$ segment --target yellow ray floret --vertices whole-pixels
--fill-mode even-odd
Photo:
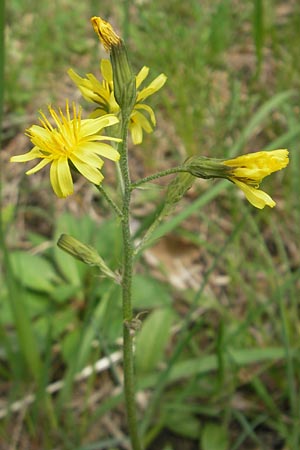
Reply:
[[[114,92],[112,67],[109,60],[102,60],[100,64],[100,70],[104,79],[101,83],[93,74],[87,74],[86,78],[82,78],[71,69],[68,72],[69,76],[78,87],[86,100],[96,103],[98,106],[90,117],[98,117],[108,113],[119,114],[120,109],[115,99]],[[135,145],[140,144],[143,139],[143,132],[151,133],[156,124],[155,114],[152,108],[148,105],[143,103],[147,98],[162,88],[168,78],[162,73],[152,81],[147,87],[141,88],[142,84],[148,75],[149,71],[149,67],[143,67],[136,76],[136,83],[137,95],[135,104],[130,117],[129,129],[131,133],[132,140]]]
[[[119,142],[121,139],[100,135],[101,131],[106,127],[111,126],[118,123],[118,119],[115,115],[109,114],[103,115],[96,119],[81,120],[81,108],[77,109],[74,103],[72,105],[72,119],[68,102],[66,102],[66,113],[64,114],[60,108],[57,113],[50,105],[48,109],[51,117],[54,122],[53,126],[43,112],[41,112],[40,125],[33,125],[26,132],[34,146],[28,153],[12,157],[11,162],[25,162],[40,158],[41,160],[36,166],[26,172],[29,175],[34,173],[41,169],[50,163],[50,178],[51,184],[55,193],[58,197],[66,197],[73,193],[73,182],[70,167],[70,163],[86,178],[92,183],[98,185],[103,179],[103,175],[101,169],[104,163],[102,157],[115,161],[119,160],[119,154],[115,148],[101,141],[106,140]]]
[[[276,203],[268,194],[258,188],[263,179],[267,176],[286,167],[289,163],[288,150],[284,149],[280,149],[278,150],[257,152],[237,157],[229,160],[223,161],[223,164],[229,167],[230,171],[226,177],[237,185],[244,193],[249,202],[254,206],[260,209],[264,208],[266,206],[274,207]]]

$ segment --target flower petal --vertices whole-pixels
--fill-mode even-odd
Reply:
[[[136,76],[136,88],[138,89],[139,87],[146,78],[148,76],[149,72],[149,67],[144,66],[139,72]]]
[[[87,152],[85,147],[81,148],[76,149],[76,154],[74,154],[75,158],[77,159],[77,158],[81,160],[82,162],[100,170],[103,166],[104,162],[97,154],[91,152]],[[73,162],[73,156],[69,159]]]
[[[112,66],[110,61],[106,59],[101,59],[100,66],[100,70],[102,74],[104,79],[109,83],[111,83],[113,80],[113,75]]]
[[[104,157],[113,161],[117,161],[120,159],[120,155],[116,149],[110,145],[108,144],[96,142],[89,142],[88,144],[84,144],[82,147],[78,147],[82,155],[84,151],[85,152],[91,152],[95,154],[100,155]]]
[[[140,125],[147,133],[151,133],[153,130],[153,129],[148,119],[141,113],[137,111],[134,111],[131,116],[131,118],[129,128],[131,128],[133,122],[134,123],[139,123]]]
[[[61,158],[58,160],[57,167],[57,176],[60,189],[63,197],[67,197],[67,196],[72,194],[73,192],[73,182],[70,169],[67,158]]]
[[[147,87],[143,89],[139,92],[137,94],[137,102],[138,102],[142,101],[162,88],[168,78],[162,73],[151,82],[148,87]]]
[[[136,104],[135,107],[136,110],[141,109],[142,109],[148,112],[151,121],[154,126],[156,125],[156,120],[155,115],[153,109],[149,106],[145,104]]]
[[[277,204],[275,202],[268,194],[261,190],[255,188],[235,179],[231,179],[244,193],[248,201],[254,206],[259,209],[263,209],[266,206],[273,207]]]
[[[65,197],[73,193],[73,184],[71,176],[69,167],[67,161],[59,160],[53,160],[50,169],[50,181],[53,189],[56,195],[61,198]],[[65,171],[65,173],[69,172],[65,177],[66,181],[69,179],[69,183],[67,182],[66,185],[61,184],[60,176],[63,171]],[[62,166],[63,165],[65,169],[61,170]]]
[[[289,161],[287,149],[278,149],[280,150],[256,152],[239,156],[233,159],[224,161],[223,164],[232,168],[232,176],[241,179],[245,179],[245,183],[248,180],[259,184],[262,179],[274,172],[282,169],[286,167]]]
[[[10,159],[11,162],[25,162],[30,161],[37,158],[41,157],[41,154],[38,148],[35,145],[32,150],[25,154],[13,156]]]
[[[86,119],[81,121],[81,134],[85,136],[88,136],[92,134],[96,134],[97,132],[105,127],[111,126],[119,122],[119,120],[115,115],[111,114],[106,114],[106,115],[93,119]]]
[[[139,123],[136,123],[132,122],[129,127],[131,133],[131,137],[134,144],[135,145],[142,143],[143,137],[143,132],[142,128]]]
[[[89,165],[82,161],[74,155],[73,155],[71,160],[74,165],[81,174],[91,182],[94,184],[99,185],[103,179],[104,178],[101,172],[97,169]]]
[[[35,166],[31,169],[26,172],[27,175],[30,175],[35,173],[40,170],[44,167],[51,162],[50,159],[46,158],[44,158]]]

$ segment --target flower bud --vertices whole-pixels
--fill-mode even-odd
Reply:
[[[187,172],[180,172],[171,182],[167,190],[165,204],[168,209],[180,201],[185,194],[191,187],[194,181],[194,176]]]
[[[58,247],[59,247],[67,253],[82,262],[90,266],[96,266],[108,277],[117,281],[117,275],[113,272],[108,267],[98,253],[92,246],[86,245],[81,242],[75,238],[66,234],[62,234],[59,239],[57,243]]]

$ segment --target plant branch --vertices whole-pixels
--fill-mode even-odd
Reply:
[[[118,206],[106,191],[103,187],[102,185],[95,185],[95,186],[97,189],[104,197],[107,201],[112,207],[118,216],[122,218],[123,216],[122,212]]]
[[[132,190],[146,183],[157,179],[168,175],[177,173],[182,172],[188,172],[187,168],[184,166],[179,166],[159,172],[156,173],[148,176],[137,181],[131,184],[131,190]]]

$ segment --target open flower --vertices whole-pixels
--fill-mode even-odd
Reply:
[[[268,194],[263,191],[258,189],[260,184],[264,178],[274,172],[284,168],[289,164],[288,150],[284,149],[280,149],[278,150],[257,152],[240,156],[230,160],[223,161],[223,164],[227,166],[230,170],[226,177],[237,185],[244,193],[249,202],[254,206],[260,209],[264,208],[266,206],[274,207],[276,203]]]
[[[34,146],[28,153],[12,157],[11,162],[25,162],[40,158],[41,160],[36,166],[25,173],[29,175],[34,173],[41,169],[50,163],[50,178],[51,184],[55,193],[58,197],[65,197],[73,193],[73,182],[70,168],[70,164],[74,166],[80,173],[92,183],[98,185],[102,181],[103,177],[101,170],[103,163],[102,157],[117,161],[119,158],[119,153],[112,146],[101,141],[106,140],[119,142],[121,140],[113,137],[104,136],[100,134],[103,128],[116,124],[119,120],[116,116],[109,114],[103,115],[97,119],[81,120],[81,109],[76,109],[76,105],[73,102],[72,107],[73,118],[71,118],[69,105],[66,101],[66,112],[65,116],[60,108],[57,113],[50,105],[48,108],[51,116],[56,126],[53,126],[42,111],[40,120],[41,126],[37,125],[31,126],[26,132]]]
[[[108,113],[119,114],[120,108],[115,99],[114,92],[112,67],[109,60],[101,60],[100,69],[104,81],[100,82],[93,74],[87,74],[86,78],[82,78],[71,69],[69,69],[68,73],[70,77],[78,87],[85,99],[98,104],[98,106],[90,117],[98,117]],[[131,113],[129,127],[133,143],[136,145],[141,143],[143,138],[143,131],[148,133],[152,132],[156,124],[155,114],[152,108],[143,101],[162,88],[166,81],[167,77],[162,73],[157,77],[146,87],[142,88],[142,84],[149,73],[149,68],[144,66],[136,76],[136,86],[137,92],[135,104]]]

